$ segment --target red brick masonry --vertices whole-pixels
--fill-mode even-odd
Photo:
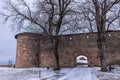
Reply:
[[[41,35],[42,34],[32,33],[20,33],[15,36],[17,40],[17,48],[16,63],[16,67],[26,67],[43,66],[52,66],[54,65],[54,61],[53,54],[52,50],[50,50],[50,42],[46,39],[48,38]],[[77,56],[82,55],[86,56],[88,59],[88,65],[91,66],[100,66],[100,59],[98,54],[97,41],[97,37],[96,33],[82,33],[80,34],[73,34],[65,35],[61,36],[60,44],[59,45],[59,52],[60,62],[59,62],[61,67],[72,67],[76,66],[76,60]],[[106,46],[107,44],[107,63],[108,65],[113,64],[120,64],[120,31],[111,31],[107,33],[107,41]]]

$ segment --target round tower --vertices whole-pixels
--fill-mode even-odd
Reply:
[[[20,33],[15,36],[15,37],[17,40],[17,47],[16,62],[16,67],[35,67],[39,66],[39,50],[40,42],[39,44],[40,41],[39,40],[40,34],[36,33],[28,33],[24,32],[26,33]]]

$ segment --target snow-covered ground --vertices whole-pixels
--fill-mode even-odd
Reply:
[[[62,69],[58,71],[54,71],[51,69],[48,70],[47,68],[6,68],[0,67],[0,80],[120,80],[120,67],[116,67],[112,72],[102,72],[98,71],[101,69],[97,67],[82,67],[78,66],[80,67],[70,68],[62,68]]]

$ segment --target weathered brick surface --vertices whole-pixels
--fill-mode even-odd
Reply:
[[[54,59],[53,52],[49,47],[50,43],[47,39],[49,38],[45,37],[44,37],[39,34],[33,33],[23,33],[16,35],[17,41],[17,50],[16,63],[16,67],[25,67],[42,66],[53,66],[54,64]],[[89,66],[100,66],[100,59],[98,54],[97,41],[97,37],[96,33],[91,33],[93,34],[87,33],[82,33],[84,34],[79,34],[67,35],[61,36],[60,45],[59,43],[59,48],[60,66],[65,67],[72,67],[76,66],[76,60],[77,56],[82,55],[86,56],[88,58],[88,62]],[[106,42],[107,48],[107,64],[109,65],[115,63],[119,63],[120,65],[120,31],[111,31],[113,32],[108,32],[107,37],[107,44]]]
[[[23,34],[18,34],[17,37],[17,47],[16,62],[16,67],[28,67],[35,66],[39,66],[39,61],[38,63],[39,57],[38,58],[39,52],[39,44],[40,46],[39,41],[39,35],[38,34],[26,33],[21,33]]]

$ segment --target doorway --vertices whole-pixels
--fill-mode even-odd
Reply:
[[[76,62],[77,66],[82,66],[87,67],[88,65],[88,58],[87,57],[83,55],[80,55],[76,57]]]

